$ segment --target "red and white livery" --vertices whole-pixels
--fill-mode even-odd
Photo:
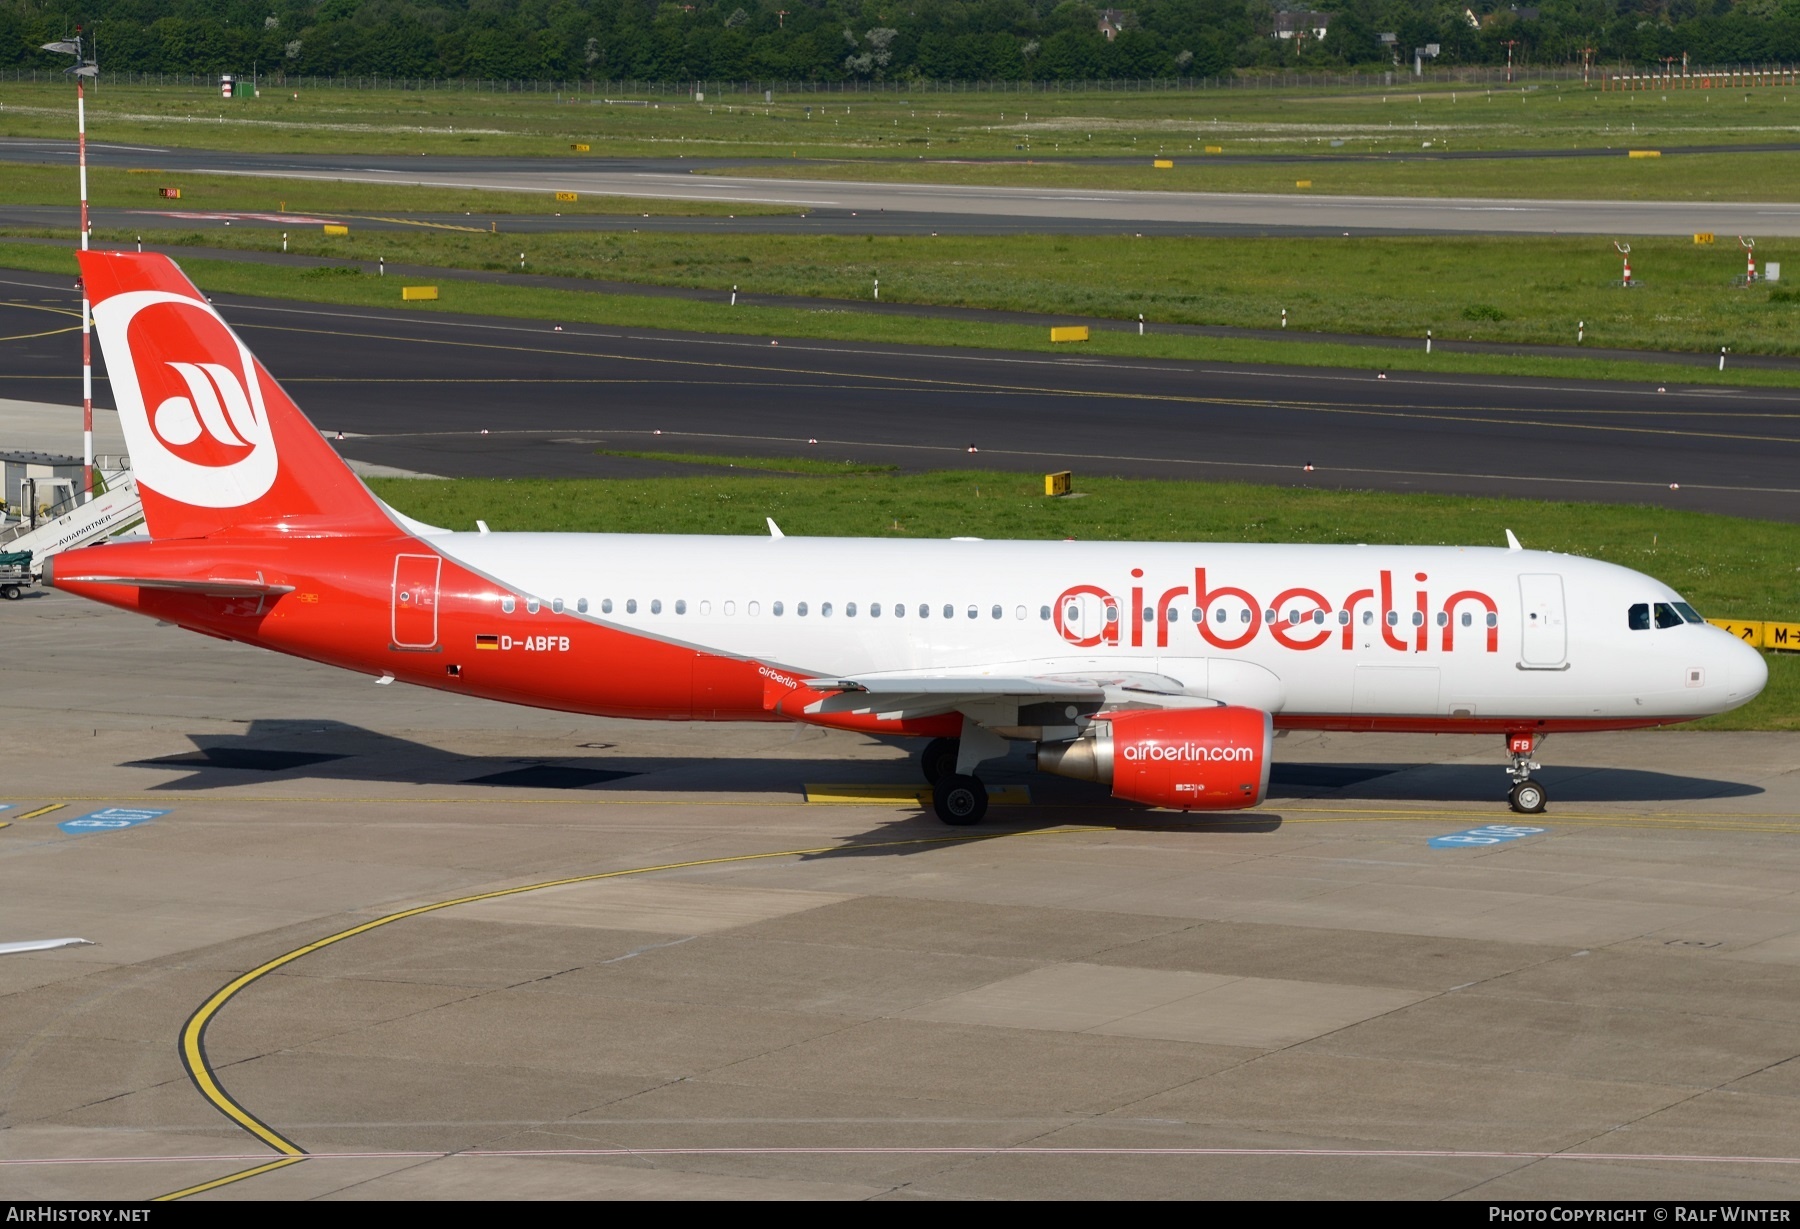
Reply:
[[[1189,811],[1255,807],[1267,794],[1274,729],[1488,732],[1507,738],[1514,808],[1541,811],[1545,792],[1528,774],[1545,733],[1655,726],[1714,714],[1749,702],[1767,682],[1761,655],[1700,619],[1666,584],[1612,564],[1517,548],[862,540],[770,537],[454,532],[419,524],[383,504],[354,475],[201,294],[162,256],[91,252],[80,258],[144,506],[148,536],[56,555],[44,571],[53,586],[209,634],[405,682],[520,704],[617,717],[670,720],[780,720],[933,740],[921,757],[941,819],[973,824],[987,808],[979,766],[1028,741],[1041,769],[1106,782],[1122,800]]]

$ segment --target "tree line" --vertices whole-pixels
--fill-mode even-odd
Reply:
[[[0,0],[0,64],[50,67],[67,62],[37,49],[82,27],[94,39],[103,71],[386,76],[420,78],[695,81],[1014,80],[1051,81],[1220,76],[1239,70],[1409,67],[1415,48],[1438,47],[1437,64],[1476,65],[1504,63],[1509,42],[1520,64],[1612,63],[1653,64],[1686,54],[1695,65],[1800,62],[1800,0],[1552,0],[1526,5],[1479,0],[1322,0],[1313,7],[1331,13],[1325,37],[1276,38],[1278,10],[1267,0],[1123,0],[1117,10],[1070,0],[810,0],[338,0]]]

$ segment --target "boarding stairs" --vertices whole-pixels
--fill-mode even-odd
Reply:
[[[59,552],[96,543],[131,528],[143,521],[142,502],[131,470],[122,469],[112,472],[102,471],[92,498],[83,501],[81,494],[44,509],[36,509],[19,523],[0,530],[0,553],[32,552],[31,572],[41,571],[42,561]]]

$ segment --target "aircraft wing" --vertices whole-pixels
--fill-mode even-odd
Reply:
[[[1057,701],[1104,705],[1134,703],[1160,707],[1211,707],[1219,702],[1188,694],[1181,680],[1155,673],[1122,671],[1022,676],[994,676],[979,674],[912,676],[874,674],[843,678],[812,678],[803,680],[804,687],[828,695],[806,707],[809,713],[865,713],[912,718],[962,710],[1003,708],[1016,705]]]

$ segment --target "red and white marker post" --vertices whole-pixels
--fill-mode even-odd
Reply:
[[[77,104],[80,249],[88,251],[90,231],[85,132],[85,79],[98,76],[97,65],[83,55],[83,40],[78,26],[75,38],[43,45],[42,50],[73,55],[76,64],[68,71],[74,76],[77,88]],[[91,306],[84,281],[81,286],[82,300],[84,483],[83,502],[91,500],[93,493],[93,440],[91,335],[92,331]]]
[[[93,387],[91,345],[91,307],[84,278],[82,288],[83,428],[84,502],[93,498]],[[83,251],[88,250],[90,233],[85,135],[85,89],[79,63],[77,69],[78,167],[80,202],[80,244]]]

